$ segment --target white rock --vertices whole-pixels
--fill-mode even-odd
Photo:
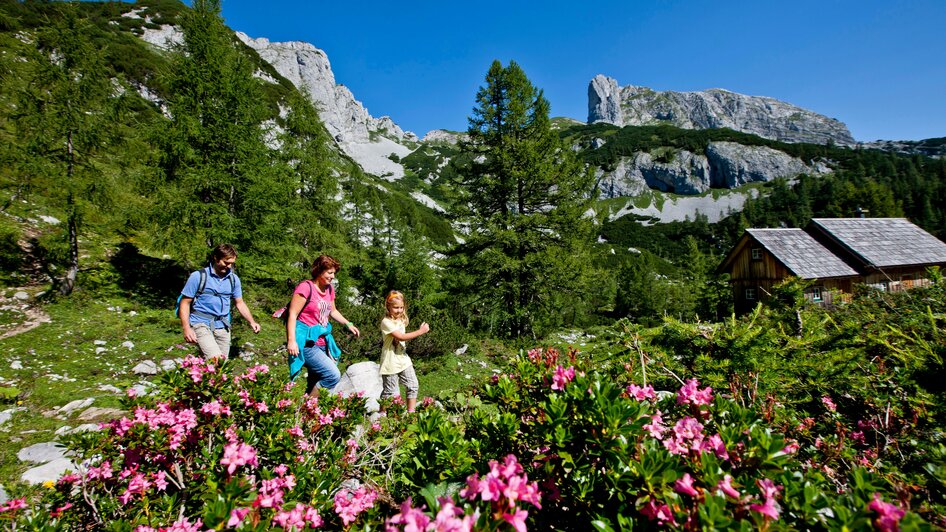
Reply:
[[[21,301],[25,301],[29,299],[29,295],[27,292],[19,291],[14,294],[14,298]]]
[[[78,420],[89,421],[99,418],[106,418],[111,419],[122,416],[124,413],[122,410],[114,408],[94,407],[88,408],[78,415]]]
[[[178,361],[171,359],[163,359],[160,364],[160,368],[164,371],[169,371],[174,369],[178,367]]]
[[[130,341],[126,341],[121,344],[121,346],[126,348],[130,350],[134,348],[135,346],[136,345],[132,342]]]
[[[45,442],[22,448],[17,454],[18,459],[23,462],[44,463],[66,457],[67,450],[63,446],[56,442]]]
[[[149,360],[150,361],[144,361],[135,366],[131,371],[136,374],[153,375],[157,374],[159,370],[158,366],[154,362]]]
[[[103,347],[98,347],[94,350],[96,354],[100,354],[107,351],[107,349]]]
[[[28,470],[22,474],[21,481],[31,485],[38,485],[48,481],[55,481],[68,471],[76,471],[78,468],[72,461],[66,458],[60,458],[37,467]]]
[[[461,355],[465,354],[468,348],[468,344],[463,344],[461,347],[455,350],[455,354],[457,355]]]
[[[107,344],[107,342],[103,340],[95,340],[93,343],[94,345],[99,346],[103,346]]]
[[[10,367],[15,370],[23,369],[22,361],[18,360],[14,360],[13,362],[12,360]]]
[[[69,415],[75,411],[89,407],[94,401],[94,398],[89,398],[85,399],[75,400],[68,403],[62,407],[58,409],[58,413],[64,415]]]
[[[96,388],[101,391],[119,394],[123,393],[122,390],[112,385],[105,384],[101,385]]]
[[[137,315],[138,314],[137,311],[131,310],[128,314],[133,317]]]

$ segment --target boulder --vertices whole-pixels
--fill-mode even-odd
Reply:
[[[17,456],[20,461],[36,463],[46,463],[58,459],[66,457],[66,449],[57,442],[44,442],[20,449]]]
[[[144,375],[156,375],[159,371],[159,369],[155,362],[148,360],[149,361],[144,361],[135,366],[132,370],[133,374]]]
[[[48,481],[55,481],[68,471],[76,471],[78,468],[72,461],[66,458],[60,458],[30,469],[23,473],[21,477],[21,481],[31,485],[35,485],[42,484]]]

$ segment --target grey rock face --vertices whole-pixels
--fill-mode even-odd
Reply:
[[[815,174],[821,172],[816,168],[810,167],[800,160],[777,150],[762,146],[748,146],[731,142],[710,142],[707,148],[706,155],[712,170],[712,186],[730,188],[753,182],[766,182],[778,178],[795,176],[804,173]]]
[[[852,146],[855,142],[846,126],[838,120],[768,97],[744,95],[720,89],[692,92],[655,91],[646,87],[632,86],[620,87],[615,79],[598,74],[589,84],[588,123],[605,122],[619,126],[668,124],[687,129],[727,128],[785,142],[833,143]]]
[[[336,83],[329,60],[325,52],[306,42],[272,42],[265,38],[254,39],[238,31],[238,37],[298,88],[307,91],[312,101],[318,106],[321,118],[332,135],[340,143],[352,142],[363,143],[369,142],[371,132],[382,132],[385,136],[397,140],[418,140],[413,133],[405,132],[388,117],[373,118],[347,87]]]
[[[804,173],[812,175],[830,172],[830,168],[823,164],[809,165],[783,152],[763,146],[748,146],[731,142],[710,142],[704,154],[695,154],[685,150],[659,149],[655,153],[639,152],[630,157],[621,158],[613,170],[607,172],[599,170],[597,179],[600,196],[608,198],[640,195],[651,189],[680,194],[700,194],[712,188],[732,188],[752,182],[767,182],[779,178],[790,178]]]

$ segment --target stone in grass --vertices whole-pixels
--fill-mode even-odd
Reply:
[[[119,394],[124,392],[122,390],[112,385],[104,384],[106,385],[101,385],[96,388],[100,391],[115,393]]]
[[[27,292],[19,291],[14,294],[14,298],[21,301],[25,301],[29,299],[29,295]]]
[[[149,361],[144,361],[135,366],[132,370],[133,373],[141,375],[155,375],[159,372],[159,368],[155,362],[148,360]]]
[[[9,497],[6,491],[3,487],[4,486],[0,485],[0,504],[4,504],[8,502],[9,498]]]
[[[21,448],[17,455],[19,461],[37,463],[46,463],[58,459],[65,458],[67,451],[63,446],[56,442],[45,442]]]
[[[13,360],[11,363],[10,368],[14,370],[18,370],[23,369],[22,361],[18,360]]]
[[[95,340],[93,343],[94,345],[99,346],[103,346],[107,344],[107,342],[103,340]]]
[[[378,400],[383,388],[380,373],[380,364],[370,361],[366,361],[350,365],[342,376],[340,381],[332,391],[336,394],[343,396],[349,396],[362,392],[366,402],[366,408],[369,413],[379,410]]]
[[[178,361],[174,359],[165,359],[161,361],[160,366],[163,371],[169,371],[173,370],[178,367]]]
[[[78,417],[79,420],[90,421],[101,418],[112,419],[124,415],[124,411],[114,408],[90,407],[82,412]]]
[[[94,398],[89,398],[85,399],[75,400],[68,403],[62,407],[58,409],[58,413],[62,415],[69,415],[78,410],[87,408],[94,402]]]
[[[75,471],[79,468],[68,458],[60,458],[42,465],[32,468],[23,473],[21,477],[21,481],[31,485],[39,485],[49,481],[55,481],[68,471]]]
[[[135,346],[136,345],[132,342],[130,341],[126,341],[121,344],[121,346],[126,348],[130,350],[134,348]]]

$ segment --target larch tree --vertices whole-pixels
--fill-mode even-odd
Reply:
[[[286,225],[291,221],[289,213],[294,202],[294,189],[284,173],[273,167],[279,164],[271,148],[267,145],[264,124],[268,111],[260,81],[253,76],[254,68],[220,17],[220,0],[195,0],[191,9],[180,16],[184,39],[167,77],[169,121],[157,132],[156,142],[162,147],[162,167],[167,186],[161,188],[163,195],[158,202],[156,237],[160,247],[193,263],[201,262],[211,247],[222,242],[236,243],[241,251],[249,251],[252,265],[255,257],[270,257],[287,239]]]
[[[79,236],[86,216],[108,208],[114,187],[111,176],[101,171],[97,163],[97,156],[107,142],[116,107],[112,105],[118,92],[112,83],[105,66],[103,52],[94,41],[95,28],[79,14],[76,5],[64,3],[53,7],[49,22],[35,33],[34,46],[23,49],[30,56],[23,71],[28,80],[21,84],[17,101],[16,124],[23,155],[21,173],[27,176],[41,176],[52,195],[59,200],[66,219],[65,231],[68,244],[66,273],[60,281],[60,292],[68,295],[74,290],[79,270]]]
[[[505,67],[495,60],[486,75],[486,84],[478,90],[468,129],[469,140],[462,145],[467,163],[458,168],[460,198],[454,213],[466,231],[463,242],[452,250],[448,266],[452,270],[449,283],[470,322],[503,336],[520,337],[537,334],[544,328],[558,324],[568,305],[579,303],[589,260],[592,220],[587,214],[592,175],[551,127],[548,102],[514,61]]]

